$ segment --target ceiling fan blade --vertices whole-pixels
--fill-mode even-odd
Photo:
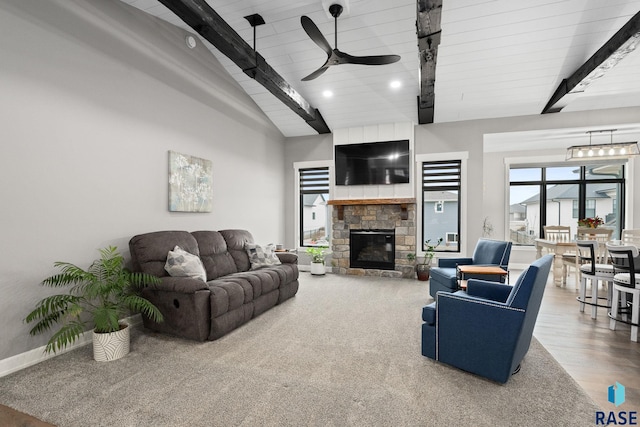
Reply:
[[[324,65],[317,70],[305,77],[300,80],[305,81],[313,80],[321,75],[328,69],[329,65],[330,64],[326,63]]]
[[[309,17],[305,16],[301,16],[301,23],[303,28],[308,35],[311,39],[313,41],[330,56],[332,52],[332,48],[331,47],[326,39],[315,24]]]
[[[365,65],[384,65],[394,63],[400,60],[402,58],[398,55],[390,55],[368,56],[355,56],[351,55],[341,52],[344,63],[358,64]]]

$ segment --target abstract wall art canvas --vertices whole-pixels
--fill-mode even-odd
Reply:
[[[212,161],[188,155],[178,153],[173,151],[169,151],[169,211],[176,212],[212,212],[213,183]]]

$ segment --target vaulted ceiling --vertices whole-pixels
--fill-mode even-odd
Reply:
[[[431,2],[408,0],[207,0],[208,5],[253,48],[254,31],[244,16],[260,14],[266,23],[256,27],[256,50],[283,79],[314,108],[318,109],[330,129],[394,122],[418,122],[417,98],[420,93],[420,58],[416,31],[417,5]],[[560,84],[574,73],[619,30],[640,11],[638,0],[540,0],[536,2],[517,0],[498,0],[479,2],[472,0],[443,0],[435,77],[434,122],[441,122],[540,114]],[[616,65],[578,94],[558,113],[640,105],[640,48],[632,51]],[[204,43],[285,136],[313,135],[318,132],[298,115],[201,36],[196,37]],[[347,6],[338,20],[338,48],[354,56],[400,54],[401,61],[383,66],[343,65],[331,67],[317,79],[305,82],[300,80],[320,67],[327,58],[326,53],[311,40],[300,25],[300,16],[305,15],[312,19],[333,48],[334,42],[334,21],[327,8],[337,1]],[[141,10],[196,33],[158,0],[121,0]],[[399,82],[399,87],[390,87],[393,81]]]

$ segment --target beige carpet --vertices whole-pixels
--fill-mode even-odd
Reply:
[[[200,343],[139,331],[133,334],[132,353],[120,361],[101,363],[92,361],[90,345],[0,379],[0,403],[60,426],[345,426],[535,426],[548,425],[579,426],[592,425],[597,406],[535,339],[519,373],[503,386],[425,358],[420,353],[421,308],[429,297],[425,285],[415,280],[347,277],[332,275],[317,277],[302,272],[300,290],[296,297],[269,311],[217,341]]]

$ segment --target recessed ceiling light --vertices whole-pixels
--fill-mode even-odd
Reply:
[[[402,82],[398,80],[395,80],[390,82],[390,87],[394,89],[397,89],[401,87],[402,86]]]
[[[329,90],[324,90],[326,91],[322,91],[324,92],[322,93],[325,98],[331,98],[333,96],[333,92]]]
[[[197,43],[196,42],[196,38],[191,35],[187,35],[185,38],[186,45],[191,49],[195,48]]]

